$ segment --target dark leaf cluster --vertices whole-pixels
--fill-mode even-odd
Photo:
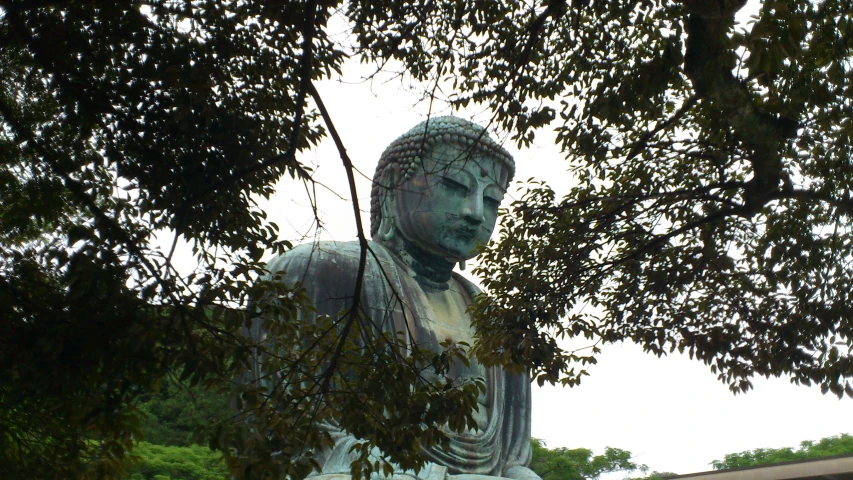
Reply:
[[[562,16],[549,16],[540,41],[547,54],[521,71],[545,72],[530,88],[539,93],[553,86],[560,104],[556,132],[576,182],[561,199],[547,185],[535,183],[504,213],[499,241],[485,252],[481,270],[491,295],[480,299],[474,312],[481,326],[481,354],[531,367],[541,381],[575,384],[585,372],[575,366],[593,362],[599,343],[632,340],[658,356],[677,350],[707,363],[734,391],[747,391],[752,376],[787,376],[792,382],[818,385],[825,392],[853,394],[853,316],[849,307],[853,276],[851,144],[853,28],[850,2],[765,2],[749,24],[737,28],[733,19],[744,3],[695,0],[572,5]],[[582,355],[561,349],[559,339],[586,336],[595,347]],[[505,126],[515,125],[518,141],[525,141],[513,116],[497,113]],[[547,45],[560,42],[566,45],[549,51]],[[579,27],[573,27],[573,16],[580,16]],[[551,106],[545,94],[535,97]]]

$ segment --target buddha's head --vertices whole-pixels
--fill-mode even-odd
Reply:
[[[443,258],[452,263],[468,260],[475,255],[477,245],[487,243],[495,227],[498,208],[514,173],[514,162],[509,153],[488,136],[484,129],[466,120],[449,116],[430,119],[418,125],[391,143],[382,155],[374,176],[371,197],[371,234],[373,239],[394,250],[406,247]]]

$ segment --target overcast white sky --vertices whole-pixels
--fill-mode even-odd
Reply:
[[[605,346],[598,362],[579,388],[534,387],[532,436],[544,439],[550,447],[590,448],[600,453],[606,445],[629,450],[652,470],[688,473],[709,470],[711,461],[729,453],[758,448],[797,446],[800,441],[853,432],[853,400],[822,395],[818,389],[791,385],[786,379],[755,379],[752,392],[735,396],[704,365],[677,354],[660,359],[644,353],[634,344]],[[362,69],[356,64],[346,70],[345,80],[356,83],[328,82],[317,85],[356,167],[370,178],[382,150],[395,138],[427,117],[428,104],[417,102],[418,96],[398,81],[358,83]],[[334,146],[329,139],[300,160],[316,165],[318,179],[345,199],[319,189],[318,203],[324,228],[319,237],[326,240],[349,241],[356,236],[342,165]],[[515,155],[517,166],[516,179],[542,178],[559,192],[572,182],[553,140],[545,134],[533,147],[519,152],[508,142],[504,145]],[[271,219],[282,227],[282,236],[297,240],[303,235],[316,235],[311,228],[312,215],[302,186],[290,180],[282,182],[275,197],[264,206]],[[363,212],[369,208],[370,180],[359,178],[358,191]],[[472,110],[459,114],[485,125],[489,115]],[[450,113],[434,107],[433,116]]]

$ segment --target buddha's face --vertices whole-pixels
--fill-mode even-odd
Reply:
[[[504,195],[507,183],[508,173],[501,161],[483,152],[451,144],[439,144],[432,148],[423,160],[423,165],[394,191],[393,212],[397,228],[403,236],[423,249],[455,262],[475,257],[477,245],[488,243],[495,226],[498,208]]]

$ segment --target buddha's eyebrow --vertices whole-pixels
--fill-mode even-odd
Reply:
[[[507,191],[507,189],[503,188],[496,184],[492,186],[494,186],[495,189],[496,187],[501,194],[502,195],[506,195]]]
[[[471,172],[463,168],[457,167],[459,166],[450,165],[445,168],[439,171],[442,175],[449,174],[454,174],[471,175]]]

